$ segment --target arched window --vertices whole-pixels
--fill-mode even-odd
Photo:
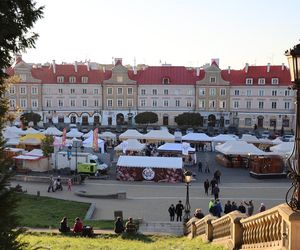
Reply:
[[[163,80],[163,84],[169,84],[170,83],[170,79],[166,77],[164,77]]]

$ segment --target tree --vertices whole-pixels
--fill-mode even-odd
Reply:
[[[193,126],[199,126],[203,125],[203,117],[198,113],[183,113],[175,117],[175,122],[180,126],[184,125]]]
[[[147,124],[151,123],[149,124],[156,123],[158,121],[158,117],[156,113],[152,112],[144,112],[137,114],[134,119],[135,119],[135,123],[140,124]]]
[[[43,13],[43,7],[36,7],[36,3],[31,0],[0,0],[0,69],[2,69],[8,68],[12,59],[13,54],[23,51],[27,48],[34,47],[35,41],[37,39],[38,35],[34,33],[28,36],[28,34],[36,21],[42,17]],[[18,204],[18,199],[14,190],[9,188],[11,174],[9,171],[9,162],[4,155],[4,143],[5,141],[2,134],[2,131],[7,120],[8,100],[4,98],[7,87],[5,80],[7,79],[7,75],[1,70],[0,71],[0,155],[0,213],[1,217],[0,230],[0,243],[1,249],[11,249],[9,250],[23,249],[27,244],[19,241],[18,240],[18,236],[24,231],[21,229],[14,230],[19,225],[18,221],[19,219],[15,212],[15,209]]]
[[[23,124],[23,125],[28,126],[28,125],[31,121],[34,125],[38,125],[36,124],[41,121],[41,116],[39,114],[32,112],[28,112],[30,113],[26,113],[22,114],[20,118]]]
[[[43,151],[44,157],[45,155],[48,159],[48,168],[49,170],[49,166],[50,158],[51,154],[54,153],[54,147],[53,145],[54,141],[54,137],[49,135],[46,135],[44,139],[42,141],[41,148]]]

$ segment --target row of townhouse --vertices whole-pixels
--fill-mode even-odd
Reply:
[[[10,75],[19,75],[20,82],[9,86],[8,95],[11,111],[21,109],[23,113],[32,111],[40,114],[44,122],[62,123],[99,124],[105,125],[130,124],[134,123],[134,116],[140,112],[151,111],[158,114],[158,125],[176,125],[175,117],[184,112],[199,112],[203,118],[203,124],[204,128],[209,124],[216,127],[226,127],[232,124],[246,128],[253,128],[255,124],[259,127],[280,129],[284,127],[289,129],[293,128],[295,120],[294,92],[288,88],[291,84],[289,71],[285,65],[250,66],[247,64],[242,70],[233,70],[229,68],[225,70],[220,70],[216,59],[208,66],[203,68],[190,68],[179,66],[164,65],[160,66],[145,66],[139,69],[135,67],[129,69],[122,65],[122,59],[116,59],[114,66],[109,69],[95,64],[87,63],[61,64],[52,63],[44,65],[38,64],[29,64],[23,61],[21,56],[17,56],[14,64],[6,71]]]

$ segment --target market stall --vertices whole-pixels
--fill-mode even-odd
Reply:
[[[114,149],[117,153],[118,154],[125,154],[134,155],[141,154],[142,151],[146,148],[146,144],[143,144],[138,141],[139,140],[133,139],[129,139],[125,141],[124,141],[114,148]]]
[[[189,133],[182,137],[183,142],[184,141],[189,142],[193,144],[195,146],[196,150],[204,151],[205,148],[211,148],[212,137],[209,136],[204,133]]]
[[[136,130],[132,129],[128,129],[128,130],[121,134],[119,137],[120,140],[135,139],[141,140],[144,139],[144,135],[139,132]]]
[[[147,142],[152,143],[170,142],[174,142],[175,140],[175,136],[169,133],[168,130],[151,130],[146,134],[145,133],[144,138]]]
[[[49,170],[49,166],[48,164],[49,162],[47,157],[43,156],[43,151],[38,149],[35,149],[27,153],[13,157],[14,160],[15,158],[16,163],[17,171],[30,171],[41,172],[45,172]]]
[[[117,180],[128,181],[140,181],[147,180],[145,181],[166,182],[182,182],[183,178],[182,159],[179,157],[158,157],[136,156],[120,156],[118,160],[116,169],[117,173]]]

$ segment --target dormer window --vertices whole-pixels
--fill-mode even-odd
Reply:
[[[118,83],[122,83],[123,81],[123,76],[117,76],[117,81]]]
[[[277,78],[272,78],[271,83],[273,85],[277,85],[279,83],[279,79]]]
[[[70,76],[69,79],[70,84],[71,83],[75,83],[76,81],[76,77],[74,76]]]
[[[88,77],[86,76],[82,76],[81,78],[81,82],[84,83],[88,83]]]
[[[170,79],[168,78],[163,78],[163,84],[169,84],[170,83]]]
[[[216,77],[210,77],[210,83],[216,83]]]
[[[260,85],[264,85],[265,83],[265,78],[259,78],[258,81],[259,86]]]
[[[64,76],[57,76],[57,83],[64,83]]]
[[[251,78],[247,78],[246,81],[246,85],[252,85],[253,83],[253,79]]]

